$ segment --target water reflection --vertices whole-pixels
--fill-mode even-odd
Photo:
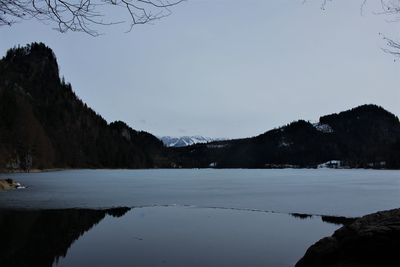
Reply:
[[[309,246],[322,237],[330,234],[338,227],[323,221],[321,216],[302,214],[284,214],[255,210],[245,210],[225,208],[205,208],[190,206],[167,206],[138,207],[129,212],[130,208],[118,208],[98,210],[92,209],[30,210],[0,210],[0,266],[36,266],[46,267],[55,266],[184,266],[250,266],[292,266],[304,253]],[[117,220],[113,218],[124,217]]]
[[[350,218],[341,216],[321,216],[321,220],[324,222],[339,225],[344,225],[349,224],[353,222],[359,218],[353,217],[355,218],[351,217]]]
[[[313,217],[313,215],[300,213],[291,213],[292,216],[299,219],[308,219]]]
[[[317,215],[308,214],[298,213],[290,213],[291,216],[295,218],[303,220],[315,218],[313,217],[320,217],[323,222],[337,225],[341,226],[342,225],[346,225],[351,223],[355,221],[359,217],[351,217],[337,216]]]
[[[122,217],[130,208],[114,208],[103,210],[75,209],[55,210],[0,210],[0,266],[40,266],[44,267],[51,266],[58,261],[60,257],[65,257],[72,243],[97,224],[108,215],[115,217]]]

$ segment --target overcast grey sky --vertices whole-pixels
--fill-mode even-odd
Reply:
[[[93,37],[80,33],[58,33],[46,25],[33,21],[23,22],[14,26],[0,28],[0,50],[3,56],[7,49],[18,44],[24,45],[34,41],[44,42],[54,50],[57,56],[62,76],[71,83],[78,96],[108,121],[123,120],[136,129],[148,131],[156,135],[202,135],[214,137],[242,137],[253,136],[297,119],[316,120],[321,115],[337,112],[366,103],[375,103],[400,116],[400,62],[393,62],[393,57],[380,51],[385,44],[378,32],[400,38],[397,30],[400,24],[386,22],[385,17],[373,15],[374,7],[369,7],[360,15],[361,1],[336,0],[329,4],[324,12],[320,7],[322,0],[311,0],[302,5],[303,0],[190,0],[173,9],[172,15],[152,25],[139,26],[129,33],[123,33],[128,25],[99,29],[106,34],[99,37]]]

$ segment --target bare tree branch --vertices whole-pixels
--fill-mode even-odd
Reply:
[[[373,12],[373,14],[378,15],[389,17],[391,19],[386,19],[387,22],[400,22],[400,0],[378,0],[373,2],[378,2],[380,6],[378,11]],[[391,54],[397,57],[400,57],[400,41],[396,41],[393,39],[386,36],[381,33],[379,33],[387,43],[387,48],[383,48],[382,50],[387,53]],[[363,15],[365,9],[368,3],[374,1],[368,0],[360,0],[360,14]],[[321,9],[325,11],[328,2],[332,2],[335,0],[321,0]],[[303,0],[303,3],[305,3],[310,0]]]
[[[186,0],[0,0],[0,26],[8,25],[9,26],[22,20],[35,19],[47,22],[53,22],[57,25],[56,29],[61,32],[73,31],[84,32],[93,36],[100,35],[95,28],[99,25],[111,25],[123,23],[129,24],[128,32],[136,25],[141,24],[145,24],[165,17],[171,14],[170,8]],[[111,16],[105,16],[105,8],[111,8],[117,12],[124,10],[127,16],[127,20],[119,19],[112,19]]]
[[[378,12],[374,12],[374,14],[379,15],[383,15],[391,18],[388,20],[388,22],[399,22],[400,20],[400,0],[380,0],[380,4],[381,10]],[[399,41],[395,41],[394,39],[389,38],[384,35],[380,33],[383,37],[387,44],[387,48],[383,48],[382,50],[387,53],[388,53],[397,57],[400,57],[400,45]],[[363,0],[363,5],[362,7],[363,9],[367,2],[367,0]]]

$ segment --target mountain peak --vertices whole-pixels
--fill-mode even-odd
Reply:
[[[43,43],[39,43],[33,42],[35,43],[27,44],[28,45],[22,47],[20,46],[15,47],[8,50],[5,57],[5,60],[9,61],[14,59],[23,57],[30,56],[45,58],[52,60],[56,60],[56,57],[54,53],[51,48],[50,48]]]
[[[25,75],[29,74],[33,72],[41,78],[45,78],[47,80],[54,80],[59,81],[59,70],[57,60],[55,55],[51,48],[42,43],[37,43],[35,42],[22,47],[18,46],[8,50],[5,57],[2,59],[5,68],[12,68],[13,73],[17,73],[20,75]],[[26,77],[26,79],[30,77]]]
[[[52,50],[42,43],[34,43],[23,47],[17,47],[8,51],[6,56],[0,60],[0,130],[1,134],[0,147],[0,170],[6,170],[38,168],[70,167],[131,168],[144,168],[168,165],[162,154],[163,145],[157,138],[145,132],[138,132],[129,127],[126,123],[119,121],[109,124],[99,115],[79,99],[72,89],[71,85],[60,79],[58,71],[57,60]]]
[[[165,136],[158,138],[168,147],[183,147],[192,145],[200,143],[206,143],[216,141],[226,140],[222,138],[213,138],[196,135],[194,136],[183,136],[179,137]]]
[[[399,120],[394,114],[386,110],[382,107],[374,104],[366,104],[338,113],[336,113],[320,117],[320,123],[328,124],[339,119],[340,120],[351,122],[360,121],[369,121],[372,123],[379,123],[383,120],[392,121],[390,122],[395,123],[399,121]]]

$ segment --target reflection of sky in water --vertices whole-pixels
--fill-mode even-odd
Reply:
[[[128,206],[135,207],[124,215],[124,210],[111,212],[75,209],[71,210],[41,211],[21,210],[13,215],[13,211],[0,210],[0,223],[9,227],[3,227],[1,250],[3,254],[18,251],[16,258],[22,259],[25,266],[50,266],[55,258],[60,258],[56,266],[234,266],[292,266],[305,252],[308,247],[322,237],[330,235],[340,225],[328,224],[322,220],[336,222],[339,218],[306,216],[320,214],[325,215],[358,216],[376,211],[400,206],[400,171],[348,170],[204,170],[78,170],[57,172],[7,175],[28,186],[28,189],[0,192],[0,206],[12,208],[96,208]],[[26,258],[42,256],[31,261],[26,265]],[[0,267],[2,260],[7,260],[7,255],[0,255]],[[105,214],[123,215],[117,218]],[[21,231],[8,231],[15,228]],[[284,213],[296,213],[291,216]]]
[[[243,169],[225,170],[201,169],[203,170],[79,170],[43,173],[19,174],[10,174],[6,175],[27,185],[28,189],[0,193],[0,206],[13,207],[48,208],[60,208],[81,207],[96,208],[124,206],[128,207],[175,204],[208,207],[218,207],[252,209],[281,212],[349,216],[359,216],[381,210],[400,207],[400,171],[356,170],[332,170],[326,169],[312,170],[296,169],[274,170],[247,170]]]
[[[133,209],[120,218],[107,217],[73,244],[69,250],[65,258],[61,258],[56,266],[205,266],[293,266],[296,261],[303,256],[308,247],[322,237],[333,233],[339,226],[322,222],[318,217],[309,218],[305,220],[297,219],[289,215],[239,210],[171,206],[169,207],[147,207]]]

